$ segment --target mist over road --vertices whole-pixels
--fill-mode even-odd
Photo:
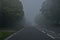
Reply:
[[[40,11],[41,5],[44,0],[21,0],[23,5],[25,16],[24,17],[26,21],[25,22],[25,26],[26,24],[29,25],[27,24],[31,25],[35,25],[35,22],[34,22],[36,15],[40,13]]]

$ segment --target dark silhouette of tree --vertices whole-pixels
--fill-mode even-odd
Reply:
[[[40,24],[45,25],[55,25],[59,26],[60,24],[60,0],[48,0],[44,1],[40,10],[40,15],[39,16],[40,18],[36,20],[40,20],[36,22],[39,24],[40,26]]]

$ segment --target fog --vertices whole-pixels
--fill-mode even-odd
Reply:
[[[24,14],[25,21],[26,19],[25,24],[30,25],[35,25],[35,21],[34,23],[36,15],[39,14],[41,6],[41,5],[44,0],[21,0],[23,5],[25,16]]]

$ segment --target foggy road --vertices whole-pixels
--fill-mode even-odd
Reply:
[[[45,34],[37,30],[36,28],[32,27],[27,27],[25,28],[24,29],[24,30],[20,32],[19,32],[15,35],[8,39],[9,40],[53,40],[53,39],[49,37]]]
[[[21,0],[22,4],[23,4],[24,12],[25,24],[26,25],[35,25],[35,17],[40,13],[40,9],[42,4],[44,0]]]

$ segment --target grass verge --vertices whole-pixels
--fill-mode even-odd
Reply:
[[[1,28],[0,31],[0,40],[3,40],[12,34],[22,29],[23,28],[25,27],[21,26],[16,26],[18,27],[10,28]]]
[[[0,40],[4,40],[4,39],[9,36],[14,32],[0,32]]]

